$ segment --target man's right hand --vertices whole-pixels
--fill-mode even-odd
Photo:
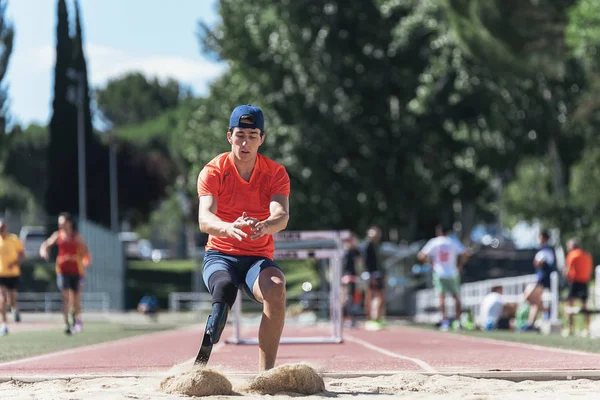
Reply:
[[[49,258],[46,248],[41,248],[39,252],[40,257],[41,257],[46,260],[50,259]]]
[[[243,231],[243,228],[249,226],[249,222],[245,219],[245,215],[237,218],[234,222],[230,224],[226,231],[228,237],[234,238],[240,241],[248,237],[247,233]]]

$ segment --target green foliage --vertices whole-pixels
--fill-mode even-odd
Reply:
[[[96,100],[97,106],[103,116],[115,127],[120,127],[141,124],[154,118],[166,110],[175,108],[183,98],[189,98],[189,90],[173,79],[161,83],[157,78],[149,79],[139,72],[130,72],[120,77],[109,80],[106,87],[96,89]]]
[[[567,42],[572,48],[575,55],[586,63],[589,68],[597,70],[598,66],[598,56],[600,53],[600,2],[593,0],[579,0],[569,11],[569,24],[566,31],[566,38]]]
[[[455,33],[460,40],[461,45],[469,54],[500,74],[510,73],[519,76],[534,76],[540,72],[556,78],[564,74],[563,61],[569,58],[569,50],[565,41],[564,32],[568,22],[566,10],[576,1],[572,0],[545,0],[531,1],[509,0],[444,0]]]
[[[36,203],[40,208],[44,203],[45,188],[43,180],[40,180],[40,176],[44,176],[46,172],[46,161],[48,141],[48,128],[39,125],[31,124],[23,131],[20,126],[15,126],[9,135],[12,140],[10,144],[7,148],[8,155],[6,159],[6,165],[5,172],[17,182],[27,188],[35,198]]]
[[[25,187],[19,184],[9,177],[0,173],[0,210],[10,210],[16,212],[22,212],[26,214],[30,214],[34,212],[36,203],[32,193]]]

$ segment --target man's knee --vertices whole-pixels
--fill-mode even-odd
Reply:
[[[230,309],[235,302],[238,289],[229,273],[225,271],[215,271],[210,277],[208,281],[208,287],[213,299],[213,303],[219,302],[223,302],[227,304]]]
[[[285,279],[283,275],[279,270],[276,273],[265,276],[259,277],[260,283],[260,290],[262,298],[265,302],[272,304],[281,304],[285,303],[286,291],[286,286]]]

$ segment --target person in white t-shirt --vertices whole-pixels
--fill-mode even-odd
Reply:
[[[502,315],[504,305],[502,297],[503,291],[502,286],[494,286],[491,290],[484,298],[480,306],[479,325],[485,330],[491,330],[496,328],[498,321]]]
[[[439,295],[439,302],[442,315],[441,330],[447,330],[449,326],[449,322],[446,311],[445,302],[446,294],[450,294],[454,299],[455,303],[455,319],[460,320],[461,311],[460,292],[460,273],[468,257],[465,248],[459,241],[448,236],[453,230],[448,227],[437,226],[436,231],[437,237],[430,239],[416,257],[422,262],[427,262],[428,258],[433,268],[433,281],[436,291]]]

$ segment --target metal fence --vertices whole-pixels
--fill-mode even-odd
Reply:
[[[106,293],[110,299],[110,308],[114,310],[121,310],[125,309],[126,276],[126,264],[124,259],[123,248],[117,234],[100,226],[88,221],[79,221],[78,228],[88,246],[92,256],[91,266],[87,267],[83,289],[83,295],[87,292],[95,292]]]
[[[62,294],[58,292],[23,292],[18,294],[18,302],[19,310],[30,312],[46,312],[44,313],[61,312],[63,305],[62,298]],[[83,311],[99,311],[107,313],[111,310],[111,300],[108,293],[88,292],[83,292],[81,301]]]
[[[467,309],[472,311],[474,316],[478,318],[481,304],[486,295],[490,293],[492,287],[497,286],[503,286],[503,293],[502,297],[505,302],[514,303],[521,303],[523,300],[523,293],[526,287],[537,282],[537,278],[535,274],[504,278],[492,279],[462,284],[460,290],[460,295],[461,305],[463,309]],[[417,291],[416,298],[416,313],[413,320],[418,323],[435,323],[441,319],[441,313],[439,310],[439,298],[434,289],[426,289]],[[551,311],[551,315],[550,319],[554,323],[558,321],[558,308],[559,296],[558,273],[553,271],[551,278],[551,291],[544,291],[542,299],[545,307],[549,307]],[[448,296],[445,303],[447,315],[454,315],[454,299]]]

